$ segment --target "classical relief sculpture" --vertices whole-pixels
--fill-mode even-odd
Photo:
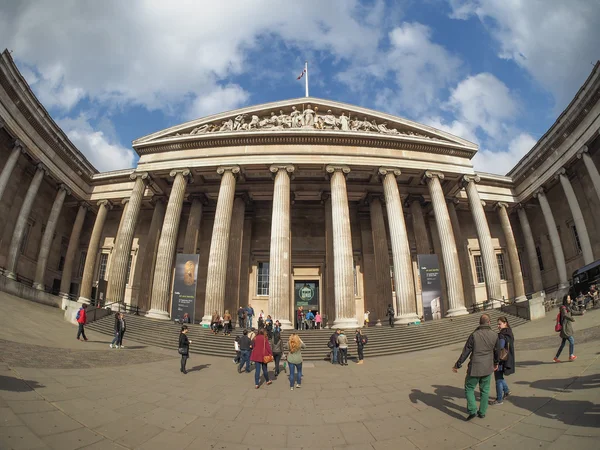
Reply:
[[[356,116],[352,117],[343,112],[337,116],[329,109],[326,114],[319,114],[318,107],[313,108],[309,103],[300,111],[297,106],[292,106],[288,114],[283,110],[279,110],[279,114],[272,110],[269,115],[263,116],[244,114],[240,114],[233,118],[224,120],[220,123],[206,123],[198,126],[187,132],[178,132],[175,136],[195,135],[227,132],[265,130],[306,129],[325,130],[339,130],[347,132],[361,132],[400,136],[409,136],[437,140],[436,138],[408,130],[389,128],[387,123],[365,117],[362,121]]]

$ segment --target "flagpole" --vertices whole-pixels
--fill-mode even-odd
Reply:
[[[308,78],[308,64],[306,60],[305,65],[305,96],[308,97],[309,97]]]

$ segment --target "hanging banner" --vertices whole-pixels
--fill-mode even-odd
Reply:
[[[422,300],[424,321],[442,319],[442,294],[441,277],[438,258],[436,254],[424,254],[418,256],[419,273],[420,275],[422,291]]]
[[[304,311],[312,310],[317,312],[319,309],[319,285],[318,281],[294,281],[295,301],[295,310],[302,306]]]
[[[184,313],[188,313],[192,324],[194,321],[197,278],[199,255],[195,254],[177,254],[173,290],[171,319],[176,320],[183,320]]]

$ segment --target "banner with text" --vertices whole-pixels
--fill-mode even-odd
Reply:
[[[188,313],[191,323],[194,323],[195,303],[196,296],[197,274],[199,259],[199,255],[195,254],[177,254],[175,270],[175,276],[174,280],[171,319],[176,320],[183,319],[184,314]]]
[[[442,294],[441,277],[438,258],[436,254],[419,254],[418,259],[419,271],[422,290],[422,300],[424,321],[442,319]]]

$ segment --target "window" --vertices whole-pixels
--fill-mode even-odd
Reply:
[[[262,296],[269,296],[269,263],[262,262],[258,264],[257,278],[257,295]]]
[[[538,244],[536,247],[536,255],[537,257],[540,270],[541,271],[545,270],[544,269],[543,261],[541,252],[540,247]]]
[[[23,235],[20,247],[20,254],[24,254],[26,250],[31,229],[33,225],[33,221],[28,221],[28,222],[23,233]]]
[[[522,275],[525,277],[527,276],[526,270],[526,267],[523,262],[523,253],[521,252],[518,253],[520,267]]]
[[[101,280],[105,280],[106,270],[108,258],[108,254],[104,253],[103,252],[100,256],[99,273],[98,279]]]
[[[125,281],[126,279],[126,285],[129,285],[130,283],[130,279],[132,263],[132,256],[134,256],[130,254],[129,256],[127,269],[126,276]]]
[[[505,281],[507,280],[506,271],[503,254],[499,253],[500,254],[496,254],[498,267],[499,269],[500,275],[500,279]]]
[[[82,252],[80,256],[79,267],[78,265],[78,270],[77,275],[78,273],[78,278],[82,278],[83,276],[85,265],[86,258],[87,254],[86,252]]]
[[[576,252],[579,254],[580,253],[582,253],[582,248],[578,234],[577,230],[575,225],[571,225],[570,228],[571,228],[574,240]]]
[[[58,271],[60,271],[62,272],[64,268],[65,258],[64,256],[60,256],[60,258],[58,266]]]
[[[477,283],[481,284],[485,282],[482,260],[482,259],[481,255],[475,255],[474,257],[475,267],[476,271]]]

